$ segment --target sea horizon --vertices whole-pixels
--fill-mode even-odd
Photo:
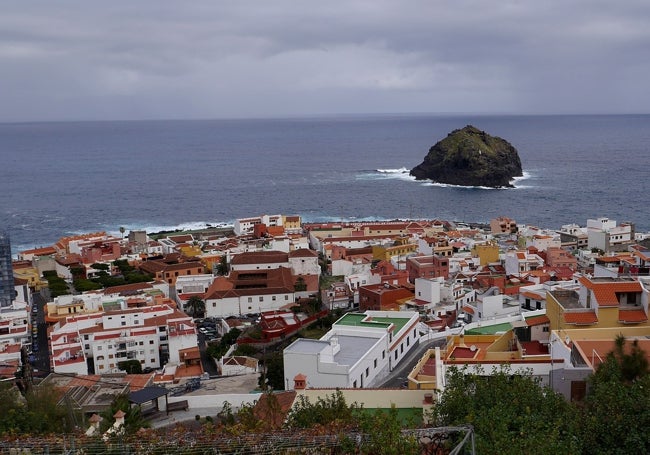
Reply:
[[[64,235],[97,231],[118,232],[119,228],[157,230],[200,224],[232,223],[234,219],[265,214],[297,214],[307,221],[370,219],[431,219],[483,223],[502,214],[529,225],[552,229],[573,223],[585,225],[587,219],[604,216],[622,222],[635,222],[638,232],[650,231],[650,215],[642,210],[650,187],[645,174],[646,144],[650,141],[649,114],[453,115],[416,113],[261,119],[76,121],[0,123],[1,151],[6,163],[0,171],[0,228],[10,233],[13,252],[51,244]],[[431,146],[453,131],[469,124],[508,141],[518,149],[525,174],[512,189],[461,187],[415,180],[407,172],[421,162]]]

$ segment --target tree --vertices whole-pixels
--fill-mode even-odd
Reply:
[[[185,311],[190,311],[193,317],[197,318],[198,317],[204,317],[205,311],[205,303],[199,296],[193,295],[188,300],[184,306]]]
[[[228,275],[229,271],[229,267],[226,255],[222,255],[219,263],[217,266],[217,274],[223,276]]]
[[[101,413],[103,419],[100,425],[100,429],[102,433],[104,432],[114,424],[115,420],[114,416],[117,411],[120,410],[126,414],[124,420],[124,434],[128,435],[133,434],[142,428],[147,428],[149,425],[147,421],[142,417],[139,406],[130,406],[130,403],[126,394],[117,396],[108,409]]]
[[[307,290],[307,285],[303,277],[299,276],[296,281],[294,285],[294,290],[297,292],[303,292]]]
[[[258,379],[258,385],[264,390],[268,388],[275,390],[283,390],[285,386],[284,381],[284,369],[283,356],[281,352],[274,353],[262,359],[264,363],[262,372]]]
[[[142,366],[140,362],[135,359],[131,360],[121,361],[117,363],[118,369],[124,371],[128,374],[142,374]]]
[[[121,234],[123,240],[124,237],[125,229],[123,226],[120,226],[119,230]]]
[[[579,434],[577,414],[574,407],[549,388],[540,386],[540,382],[529,373],[513,375],[508,367],[494,369],[490,375],[476,374],[464,369],[451,368],[448,372],[446,388],[441,394],[432,414],[437,426],[469,424],[473,426],[476,434],[476,452],[483,454],[516,454],[527,453],[550,454],[572,454],[580,451]]]
[[[650,425],[650,376],[646,354],[638,345],[638,341],[634,340],[628,349],[624,337],[620,336],[616,339],[614,349],[597,368],[588,381],[588,391],[582,412],[582,435],[584,443],[585,453],[596,454],[613,454],[650,453],[650,436],[648,432]]]

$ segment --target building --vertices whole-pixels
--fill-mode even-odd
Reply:
[[[449,279],[449,260],[448,258],[435,255],[425,256],[420,255],[416,256],[410,256],[406,262],[406,268],[409,278],[410,283],[414,284],[416,278],[431,278],[442,277],[445,279]]]
[[[493,235],[508,234],[517,233],[517,226],[516,221],[505,216],[501,216],[490,220],[490,228]]]
[[[187,260],[183,262],[179,262],[177,255],[169,255],[168,258],[157,260],[150,260],[140,263],[138,267],[140,270],[153,276],[154,280],[164,281],[170,285],[175,286],[177,277],[181,276],[202,275],[206,271],[204,266],[199,260]]]
[[[633,325],[648,326],[648,292],[641,282],[633,279],[621,278],[590,278],[583,276],[578,279],[578,285],[573,289],[558,289],[550,290],[547,294],[547,314],[551,322],[551,330],[559,330],[586,327],[628,327]]]
[[[622,223],[618,226],[616,221],[603,217],[595,219],[587,219],[588,249],[598,249],[606,252],[615,251],[623,251],[627,249],[627,246],[634,242],[635,234],[635,226],[631,223]]]
[[[508,324],[503,332],[484,334],[464,334],[448,336],[446,345],[441,348],[429,349],[415,366],[408,376],[408,389],[429,389],[444,390],[447,371],[450,367],[462,369],[468,373],[489,376],[493,371],[507,365],[513,374],[521,373],[530,374],[541,379],[544,384],[548,384],[550,373],[554,365],[548,347],[548,332],[543,332],[546,342],[530,338],[531,331],[526,320],[518,324],[523,330],[519,332]],[[548,325],[548,320],[534,320],[529,321],[534,325]]]
[[[295,284],[296,280],[290,269],[284,267],[259,270],[237,271],[231,272],[228,277],[217,277],[205,294],[205,313],[207,317],[217,317],[240,316],[244,314],[275,310],[295,304]]]
[[[12,266],[12,260],[10,238],[8,233],[0,231],[0,311],[11,307],[12,302],[15,297],[14,280]]]
[[[375,284],[362,286],[358,288],[359,296],[359,310],[363,312],[367,310],[376,310],[380,311],[384,310],[399,310],[401,303],[400,301],[404,299],[410,299],[414,296],[411,290],[386,283]]]
[[[294,378],[300,374],[306,376],[307,386],[311,388],[319,387],[362,388],[373,387],[391,371],[395,368],[398,364],[418,342],[419,338],[416,327],[420,319],[416,312],[398,312],[368,311],[364,313],[349,313],[340,318],[320,340],[298,339],[286,348],[283,353],[284,361],[285,389],[293,388]]]
[[[563,248],[559,247],[551,247],[546,250],[546,264],[551,267],[566,267],[574,271],[578,270],[577,269],[577,258],[568,251]]]
[[[599,328],[582,328],[555,330],[551,333],[549,346],[554,362],[549,384],[556,392],[560,393],[567,399],[573,401],[580,401],[586,396],[587,379],[605,359],[610,351],[614,350],[616,337],[621,335],[627,340],[634,340],[646,354],[646,358],[650,363],[650,329],[646,326],[633,326],[629,327]]]
[[[92,364],[96,373],[103,374],[120,372],[120,361],[137,360],[143,368],[158,369],[167,363],[182,363],[180,351],[197,347],[196,330],[191,318],[168,305],[154,305],[147,307],[68,317],[65,321],[55,324],[50,335],[52,369],[58,373],[88,374],[88,363]]]

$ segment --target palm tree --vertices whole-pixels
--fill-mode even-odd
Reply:
[[[120,226],[119,230],[121,234],[123,240],[124,237],[125,229],[123,226]]]
[[[189,310],[193,317],[204,317],[205,309],[205,302],[198,296],[195,295],[190,297],[184,306],[184,310],[187,312]]]

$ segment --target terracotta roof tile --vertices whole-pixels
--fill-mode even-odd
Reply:
[[[595,312],[573,312],[569,313],[565,312],[563,315],[565,323],[569,324],[582,325],[589,325],[594,324],[598,322],[597,316]]]
[[[619,314],[618,318],[619,322],[624,323],[637,323],[649,321],[647,315],[643,309],[634,309],[632,310],[619,310]]]
[[[526,318],[526,324],[529,326],[533,326],[546,324],[550,322],[548,316],[544,315],[539,315],[541,316],[529,317],[531,318]]]

